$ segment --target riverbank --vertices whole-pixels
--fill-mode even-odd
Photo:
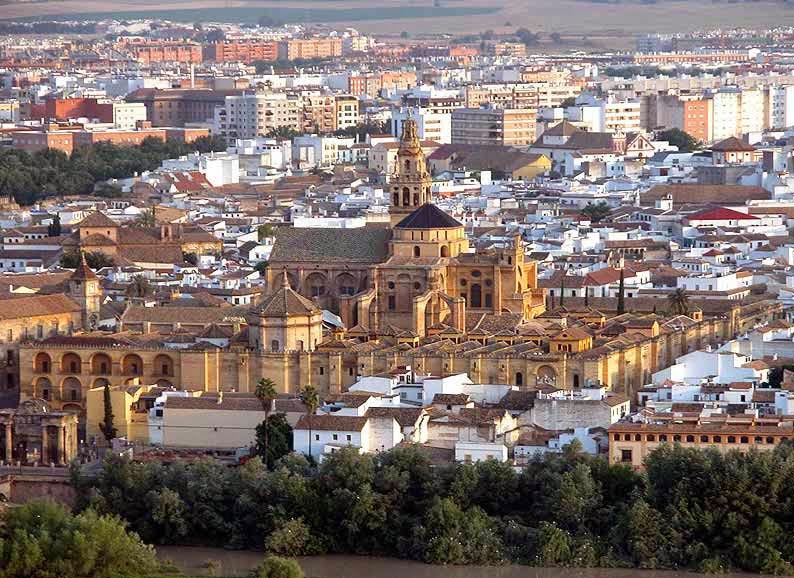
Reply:
[[[687,572],[626,569],[597,569],[537,568],[522,566],[479,567],[475,566],[457,567],[427,565],[417,561],[361,556],[336,555],[328,556],[300,557],[298,561],[308,578],[404,578],[408,576],[412,578],[697,578],[704,578],[702,574]],[[208,560],[216,561],[216,575],[235,576],[246,576],[263,560],[262,552],[228,550],[217,548],[165,546],[157,548],[158,558],[169,560],[185,574],[193,576],[207,575],[206,568]],[[737,573],[721,574],[719,578],[764,578],[760,575]]]

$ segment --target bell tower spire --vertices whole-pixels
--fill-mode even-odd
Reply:
[[[429,202],[431,198],[431,178],[427,170],[425,158],[421,146],[416,122],[412,117],[408,117],[403,123],[401,140],[397,154],[396,168],[390,182],[391,202],[390,214],[392,227],[421,206]]]

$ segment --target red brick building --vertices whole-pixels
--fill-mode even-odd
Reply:
[[[241,62],[247,64],[257,61],[276,61],[278,58],[278,43],[274,41],[248,40],[232,40],[206,45],[203,48],[203,57],[205,61],[224,62]]]

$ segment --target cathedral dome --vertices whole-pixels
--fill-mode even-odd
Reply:
[[[435,229],[458,228],[463,226],[462,224],[432,203],[425,203],[394,226],[395,228],[404,229]]]

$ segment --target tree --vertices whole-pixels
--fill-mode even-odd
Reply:
[[[514,33],[519,40],[521,42],[527,46],[530,46],[538,44],[542,33],[534,33],[526,28],[520,28]]]
[[[128,533],[123,522],[115,516],[100,516],[91,509],[74,516],[64,507],[51,501],[38,500],[29,502],[17,508],[9,508],[3,513],[4,522],[0,527],[0,574],[5,578],[22,578],[60,576],[68,576],[72,578],[87,578],[117,576],[141,576],[155,572],[158,566],[153,549],[143,543],[137,535]]]
[[[768,384],[769,388],[780,388],[784,380],[785,371],[794,371],[794,365],[786,364],[780,366],[772,368],[769,373]]]
[[[264,260],[266,261],[261,261],[254,265],[254,269],[258,272],[259,272],[260,276],[264,277],[265,275],[266,270],[269,264],[268,261]]]
[[[688,315],[690,307],[688,294],[684,288],[678,288],[667,297],[669,306],[670,313],[676,315]]]
[[[129,297],[139,299],[143,299],[153,292],[149,280],[142,275],[135,275],[126,290],[126,295]]]
[[[617,315],[621,315],[625,313],[625,285],[624,270],[625,269],[621,268],[619,282],[617,307],[616,311]]]
[[[52,222],[48,227],[48,237],[56,237],[61,235],[62,229],[59,215],[55,214]]]
[[[262,454],[264,461],[265,467],[269,467],[269,449],[268,445],[269,441],[269,427],[267,427],[269,420],[269,416],[273,409],[274,402],[277,397],[277,390],[274,382],[267,378],[261,378],[258,382],[255,391],[255,395],[260,402],[265,416],[265,421],[266,427],[263,428],[263,450]]]
[[[594,224],[605,218],[609,214],[611,210],[609,206],[606,202],[602,201],[595,205],[589,205],[582,209],[581,213],[589,218]]]
[[[133,227],[146,228],[151,228],[156,226],[157,224],[155,213],[155,209],[153,208],[143,212],[136,216],[136,217],[132,224]]]
[[[306,385],[300,393],[300,398],[305,407],[306,415],[311,417],[316,413],[320,402],[317,390],[311,385]],[[312,438],[311,421],[309,421],[309,454],[312,455]]]
[[[283,520],[274,531],[270,533],[265,542],[265,551],[275,555],[293,557],[308,554],[307,547],[311,538],[311,530],[304,522],[302,518]]]
[[[286,139],[293,139],[296,137],[301,135],[302,133],[292,127],[284,125],[284,126],[275,127],[268,132],[266,136],[269,138]]]
[[[298,564],[295,560],[283,558],[275,556],[267,556],[262,563],[255,571],[255,578],[304,578],[304,573]]]
[[[274,229],[272,225],[267,223],[260,225],[257,229],[257,237],[259,242],[265,241],[263,240],[274,235]]]
[[[678,128],[672,128],[659,132],[656,136],[657,140],[667,141],[670,144],[677,147],[680,152],[691,152],[699,148],[702,145],[697,140],[688,133]]]
[[[256,429],[256,452],[262,459],[265,465],[273,466],[278,460],[292,451],[293,447],[293,432],[292,428],[286,420],[286,416],[282,413],[278,413],[269,416],[269,418],[258,425]]]
[[[101,251],[85,252],[86,261],[90,268],[97,270],[106,267],[111,267],[115,266],[115,262],[113,258]],[[62,268],[75,269],[80,265],[82,258],[79,250],[64,252],[61,256],[60,264]]]
[[[117,430],[114,424],[114,417],[112,405],[110,388],[109,384],[105,384],[103,393],[104,405],[104,416],[103,421],[99,424],[99,428],[106,440],[108,444],[117,436]]]

